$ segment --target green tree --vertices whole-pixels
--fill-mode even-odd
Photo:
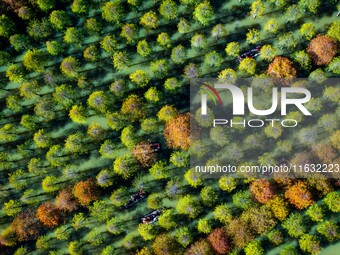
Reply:
[[[275,139],[277,139],[282,135],[283,131],[283,127],[280,125],[273,125],[275,126],[268,125],[265,129],[264,131],[267,137],[271,137]]]
[[[10,64],[8,68],[6,70],[6,77],[11,81],[16,82],[14,83],[19,83],[23,81],[25,76],[23,67],[20,66],[16,64]]]
[[[55,230],[55,235],[57,240],[68,240],[70,236],[71,233],[68,230],[70,227],[66,225],[63,225],[59,227]]]
[[[114,67],[118,70],[122,70],[127,69],[130,63],[130,61],[126,52],[122,52],[123,51],[119,52],[115,52],[113,55],[113,63]]]
[[[145,241],[154,239],[156,235],[155,234],[155,229],[154,225],[150,224],[139,224],[138,227],[138,232],[140,235]]]
[[[178,212],[178,213],[186,215],[190,218],[195,218],[200,214],[201,208],[200,204],[199,203],[194,196],[187,194],[179,199],[176,205],[176,209]]]
[[[226,46],[225,51],[229,56],[236,57],[238,56],[240,51],[240,47],[238,43],[239,42],[231,42]]]
[[[59,190],[61,188],[58,185],[59,181],[57,177],[55,176],[47,176],[43,179],[42,183],[42,187],[43,191],[44,191],[48,193],[52,193]]]
[[[340,194],[338,192],[334,191],[329,193],[328,193],[324,199],[324,202],[330,211],[335,213],[339,213],[340,211]]]
[[[164,85],[165,90],[169,91],[172,92],[170,91],[176,92],[174,91],[179,91],[182,86],[182,84],[177,80],[179,79],[173,78],[169,78],[165,80]]]
[[[147,119],[143,119],[143,121],[141,123],[141,127],[144,132],[148,133],[152,133],[157,131],[158,129],[157,123],[158,123],[156,118],[145,118]]]
[[[178,31],[181,34],[188,33],[190,30],[190,26],[191,26],[189,22],[184,18],[181,18],[177,25]]]
[[[48,148],[52,143],[51,144],[52,140],[51,137],[44,129],[40,129],[34,134],[33,139],[36,144],[39,148]]]
[[[137,53],[143,57],[147,57],[149,54],[150,56],[151,50],[147,41],[146,40],[142,40],[138,42],[137,47]]]
[[[296,23],[303,15],[303,11],[298,5],[294,4],[290,5],[285,9],[284,17],[286,21],[287,22]]]
[[[85,108],[81,105],[73,105],[70,111],[69,110],[69,115],[72,121],[80,124],[84,124],[86,123],[85,112]]]
[[[134,42],[135,38],[137,35],[137,29],[135,24],[126,24],[122,26],[122,30],[120,36],[126,39],[128,44]]]
[[[126,84],[124,80],[122,79],[119,79],[115,80],[112,84],[111,82],[110,88],[110,92],[112,92],[115,96],[120,97],[125,94],[126,88]]]
[[[195,8],[193,15],[194,15],[194,19],[201,23],[203,25],[207,25],[211,19],[214,14],[213,8],[212,7],[209,1],[206,1],[199,3]]]
[[[164,179],[169,177],[169,174],[167,170],[167,163],[163,161],[157,161],[149,170],[151,175],[155,180]]]
[[[192,169],[187,170],[185,174],[184,173],[184,178],[188,183],[191,186],[195,188],[199,186],[203,185],[202,173],[196,172],[194,168],[190,168]]]
[[[157,38],[157,43],[163,47],[168,48],[172,47],[171,46],[171,39],[167,32],[163,32],[159,34]]]
[[[260,51],[260,58],[268,61],[272,61],[277,54],[277,50],[272,46],[270,45],[266,45],[262,46],[262,47]]]
[[[270,242],[277,246],[281,243],[282,243],[283,239],[283,237],[282,233],[278,230],[273,230],[268,233],[268,238]]]
[[[10,61],[10,56],[7,52],[3,51],[0,51],[0,65],[5,65],[9,63]]]
[[[220,72],[218,76],[219,79],[223,79],[227,81],[233,83],[231,84],[235,83],[236,79],[237,79],[237,75],[235,71],[233,69],[229,68],[228,68],[226,69],[225,69],[221,71]]]
[[[308,53],[307,53],[303,50],[294,53],[293,58],[295,61],[299,63],[300,67],[306,70],[309,70],[311,67],[311,59]]]
[[[196,33],[195,34],[191,39],[190,41],[191,43],[191,47],[198,49],[203,49],[205,48],[207,43],[206,38],[204,34],[200,34]]]
[[[235,194],[232,197],[233,205],[238,208],[245,210],[249,209],[253,204],[251,194],[248,190],[244,190],[246,191],[239,191]]]
[[[335,57],[337,58],[333,58],[333,60],[329,63],[328,68],[328,70],[334,73],[334,74],[338,74],[339,76],[340,72],[340,57]]]
[[[11,45],[13,46],[15,50],[19,52],[20,51],[27,49],[29,49],[31,47],[31,43],[29,37],[27,35],[19,34],[15,34],[11,36],[10,36],[9,40]]]
[[[33,38],[37,40],[41,40],[42,38],[46,38],[50,36],[52,32],[52,28],[50,23],[47,17],[40,20],[32,20],[29,24],[27,28],[27,31],[29,35]]]
[[[124,128],[121,133],[121,141],[127,148],[132,149],[138,142],[138,138],[136,135],[135,130],[131,125]]]
[[[317,238],[318,237],[309,234],[305,234],[299,239],[299,243],[301,250],[307,253],[315,255],[320,253],[321,247],[320,248],[320,243]]]
[[[338,21],[334,21],[329,28],[328,32],[327,30],[327,35],[339,41],[340,41],[340,31],[339,33],[340,27],[340,22]],[[340,11],[340,9],[338,6],[338,10]]]
[[[193,240],[193,238],[188,228],[186,227],[182,227],[178,229],[177,229],[175,234],[177,242],[181,244],[183,247],[187,247]]]
[[[37,81],[35,80],[31,80],[33,81],[26,81],[21,84],[19,88],[19,92],[20,96],[25,97],[23,98],[30,99],[35,98],[40,94],[38,94],[40,87]]]
[[[87,224],[87,221],[85,217],[84,213],[78,213],[74,215],[71,221],[71,223],[72,227],[76,230],[78,230],[82,228],[85,228]]]
[[[201,218],[203,219],[199,219],[197,225],[197,229],[200,233],[209,234],[212,230],[211,224],[207,218]]]
[[[78,72],[79,70],[79,63],[77,59],[71,56],[69,56],[64,59],[61,64],[60,67],[61,70],[64,75],[69,78],[74,79],[78,78],[79,74]]]
[[[111,170],[107,169],[104,169],[100,171],[96,177],[97,183],[100,186],[104,188],[108,187],[113,185],[113,176],[114,176]]]
[[[112,36],[108,35],[109,36],[105,36],[100,42],[101,48],[105,50],[104,51],[110,54],[113,54],[115,51],[117,47],[117,43],[116,39]]]
[[[50,14],[49,19],[52,25],[53,26],[58,29],[61,30],[62,30],[71,25],[72,24],[70,18],[65,11],[59,10],[55,10]]]
[[[38,72],[42,72],[44,71],[44,67],[46,63],[47,59],[45,58],[47,57],[44,51],[42,50],[33,49],[33,50],[27,50],[23,58],[23,63],[27,70],[35,71]]]
[[[102,30],[102,23],[95,18],[88,18],[90,19],[86,19],[85,24],[85,28],[88,34],[91,35],[98,35]],[[107,36],[110,37],[112,36]]]
[[[92,122],[88,127],[87,133],[90,138],[96,141],[100,141],[104,139],[105,137],[105,131],[99,123]]]
[[[82,43],[83,39],[83,31],[81,29],[74,27],[68,27],[66,31],[64,37],[63,37],[65,42],[68,44],[72,44],[79,45]]]
[[[213,206],[218,199],[218,196],[216,192],[212,186],[206,186],[203,188],[202,189],[200,193],[200,196],[204,205],[207,206]]]
[[[208,65],[212,67],[218,67],[222,64],[223,60],[222,56],[218,53],[215,51],[209,51],[205,56],[204,62]]]
[[[150,87],[144,95],[144,96],[147,100],[148,101],[154,103],[156,103],[160,101],[161,97],[161,92],[159,91],[154,87]]]
[[[107,94],[103,91],[94,91],[89,97],[87,101],[88,105],[92,108],[102,113],[107,111],[110,99],[109,98]]]
[[[306,231],[305,223],[304,222],[303,215],[302,215],[298,213],[293,213],[291,214],[290,214],[289,218],[285,220],[282,224],[283,228],[287,230],[288,234],[293,237],[297,238],[304,234]]]
[[[233,177],[223,176],[219,179],[219,186],[221,190],[229,192],[229,193],[233,191],[237,186],[237,182]]]
[[[46,154],[46,159],[49,161],[52,166],[61,166],[66,164],[67,157],[65,155],[63,148],[59,145],[53,145]]]
[[[268,33],[275,34],[276,34],[279,29],[280,26],[278,21],[275,19],[269,19],[266,23],[264,27],[264,31]]]
[[[260,255],[265,254],[264,251],[264,250],[261,245],[261,242],[258,240],[254,240],[247,245],[244,250],[246,255]]]
[[[123,230],[123,227],[119,219],[117,218],[112,218],[108,221],[107,221],[106,225],[108,232],[110,232],[112,234],[116,235],[120,234]]]
[[[152,29],[154,29],[158,27],[158,19],[157,14],[153,11],[149,11],[142,16],[140,20],[140,24],[149,30]]]
[[[3,210],[6,215],[11,217],[15,216],[20,213],[22,209],[22,205],[21,205],[20,201],[16,200],[9,200],[9,201],[4,203],[3,206],[4,204]]]
[[[165,18],[169,20],[171,20],[177,18],[178,14],[177,6],[175,2],[171,0],[163,0],[161,4],[159,9],[159,13]]]
[[[232,218],[232,216],[230,208],[227,204],[221,204],[217,206],[216,206],[213,212],[214,218],[221,222],[222,224],[226,224],[230,222]]]
[[[46,41],[46,46],[48,53],[54,56],[55,56],[62,52],[62,44],[58,43],[60,42],[54,41]]]
[[[316,13],[318,8],[320,4],[320,0],[300,0],[298,4],[300,8],[301,8],[305,10],[307,10],[315,14]]]
[[[114,245],[108,245],[102,250],[101,255],[115,255],[116,253],[116,249],[112,246]]]
[[[169,65],[167,60],[165,59],[158,59],[160,60],[156,60],[150,63],[150,69],[154,77],[159,78],[165,78],[168,74],[170,66]]]
[[[129,179],[138,169],[135,159],[131,156],[129,155],[125,155],[116,158],[113,165],[113,169],[115,173],[121,176],[125,179]]]
[[[247,42],[249,42],[251,44],[256,44],[260,39],[260,32],[256,29],[249,29],[247,35],[246,33],[247,38]]]
[[[68,246],[68,251],[70,255],[79,255],[83,254],[83,252],[82,245],[80,241],[71,241]]]
[[[318,222],[322,222],[324,216],[322,207],[321,207],[317,204],[313,204],[307,209],[306,213],[313,221]]]
[[[49,11],[49,10],[54,8],[55,4],[55,0],[37,0],[36,2],[40,9],[46,12]]]
[[[176,64],[181,64],[185,62],[187,53],[186,54],[186,49],[181,45],[177,45],[179,46],[174,47],[171,52],[171,60]],[[176,79],[174,78],[169,78],[172,79]]]
[[[91,45],[85,49],[83,53],[84,58],[88,61],[90,62],[94,62],[98,61],[99,57],[100,57],[100,53],[95,45]]]
[[[76,14],[81,15],[86,14],[88,10],[88,6],[86,0],[73,0],[71,7],[72,12]]]
[[[120,130],[124,127],[125,117],[121,114],[118,112],[115,112],[111,113],[106,116],[109,127],[113,130]]]
[[[313,23],[304,23],[301,27],[299,31],[299,32],[301,35],[302,36],[308,40],[312,39],[315,34],[315,27]]]
[[[240,62],[239,67],[238,67],[241,72],[242,70],[242,72],[250,75],[254,75],[256,70],[256,61],[254,59],[250,58],[245,58]]]
[[[120,1],[114,0],[115,1],[107,2],[105,3],[102,8],[102,18],[107,21],[110,22],[117,24],[119,24],[124,15],[124,10],[122,6]]]
[[[0,17],[0,36],[8,38],[12,35],[15,29],[15,23],[12,21],[13,20],[4,14],[3,13]]]
[[[136,84],[140,87],[144,87],[149,83],[149,79],[148,75],[145,71],[141,70],[136,70],[136,71],[130,74],[129,76],[130,80]]]
[[[197,78],[200,74],[200,72],[198,68],[195,64],[191,63],[189,63],[189,64],[185,66],[184,71],[184,75],[189,79],[193,79]]]
[[[251,9],[250,14],[253,18],[262,17],[263,13],[265,10],[265,8],[261,0],[256,0],[258,1],[254,1],[251,5]]]
[[[65,149],[70,152],[73,153],[83,153],[87,152],[88,149],[86,145],[85,144],[85,140],[84,142],[85,136],[80,132],[76,132],[76,133],[69,135],[65,141]]]
[[[136,121],[143,117],[145,113],[144,110],[145,110],[145,106],[144,103],[141,98],[136,95],[132,94],[128,96],[124,101],[121,108],[121,112],[125,115],[129,116],[129,119],[132,121]]]
[[[160,214],[159,219],[158,221],[160,226],[167,230],[169,230],[177,227],[176,218],[175,211],[172,209],[166,209],[168,210],[163,210],[161,216]]]
[[[318,224],[316,229],[318,230],[316,231],[325,237],[326,237],[328,241],[334,241],[338,239],[339,237],[339,226],[334,223],[330,221],[325,221]]]
[[[211,33],[212,38],[217,39],[215,40],[225,37],[227,34],[227,32],[225,28],[222,24],[218,24],[216,25],[212,28]]]

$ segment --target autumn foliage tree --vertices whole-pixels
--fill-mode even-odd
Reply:
[[[250,190],[255,199],[261,203],[265,204],[266,203],[272,199],[274,198],[275,194],[273,185],[268,181],[264,179],[258,179],[254,181],[253,181],[250,186]]]
[[[286,192],[285,193],[285,198],[298,209],[303,209],[314,203],[312,196],[305,183],[301,181],[298,181],[297,183],[288,188]]]
[[[156,237],[154,242],[152,246],[153,250],[154,251],[156,255],[175,255],[179,254],[178,251],[179,248],[177,243],[174,238],[169,235],[164,233],[157,236]]]
[[[60,191],[56,198],[56,205],[59,210],[67,212],[70,212],[78,209],[79,204],[75,197],[73,196],[72,192],[73,191],[69,188]]]
[[[208,239],[208,240],[214,251],[218,254],[226,254],[231,250],[231,246],[230,241],[227,236],[225,230],[222,228],[216,228],[209,234]]]
[[[26,211],[21,213],[15,218],[11,224],[11,228],[14,230],[18,237],[19,242],[20,241],[25,241],[34,240],[38,238],[41,232],[42,225],[36,217],[36,213],[34,210],[30,209]]]
[[[96,183],[95,179],[91,178],[85,181],[81,181],[75,184],[72,191],[73,195],[77,198],[81,205],[88,205],[93,201],[97,200],[100,196],[100,192],[99,188]]]
[[[50,228],[58,226],[62,222],[63,218],[61,213],[55,205],[51,202],[47,202],[41,205],[40,205],[37,211],[36,215],[40,222],[41,222],[46,226]]]
[[[206,240],[202,239],[201,239],[192,244],[186,252],[185,255],[212,255],[214,254],[209,244]]]
[[[157,159],[156,154],[151,147],[151,143],[149,142],[142,142],[140,143],[134,147],[132,153],[135,158],[144,166],[150,166],[154,163],[155,163]]]
[[[333,58],[337,53],[337,45],[336,40],[326,35],[318,35],[317,37],[312,40],[311,41],[308,47],[307,51],[316,64],[317,65],[325,65],[329,63],[330,63]]]
[[[267,74],[274,78],[286,78],[288,79],[296,77],[297,72],[296,71],[295,67],[293,65],[292,60],[291,62],[288,58],[281,56],[276,56],[273,61],[269,66],[267,70]]]
[[[163,133],[166,139],[167,143],[168,146],[172,148],[179,148],[185,150],[189,148],[190,144],[190,116],[187,112],[186,114],[182,114],[168,121],[165,126]]]

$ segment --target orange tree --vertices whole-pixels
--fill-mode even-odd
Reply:
[[[276,56],[273,61],[269,66],[267,70],[267,74],[274,78],[288,78],[288,79],[296,77],[296,70],[293,65],[292,60],[291,62],[288,58],[281,56]]]
[[[70,212],[78,209],[79,204],[75,197],[73,196],[72,192],[73,191],[69,188],[60,191],[56,198],[56,205],[59,210],[67,212]]]
[[[226,254],[231,251],[231,245],[227,235],[226,234],[225,230],[222,228],[216,228],[209,234],[208,239],[209,242],[213,249],[217,254],[222,254],[220,255]]]
[[[163,132],[165,139],[166,137],[167,145],[171,148],[179,148],[185,150],[189,149],[190,143],[190,117],[189,113],[185,113],[187,114],[181,114],[174,118],[169,120],[166,124]]]
[[[333,58],[337,53],[337,45],[336,40],[326,35],[318,35],[317,37],[312,40],[311,41],[307,49],[307,51],[310,55],[316,64],[317,65],[325,65],[329,63],[330,63]]]
[[[36,217],[35,214],[36,214],[34,210],[30,209],[26,211],[19,214],[13,221],[10,226],[13,231],[17,234],[19,242],[20,241],[25,241],[34,240],[38,238],[41,232],[42,225]]]
[[[46,226],[50,228],[57,226],[62,222],[63,218],[61,213],[55,205],[51,202],[47,202],[43,204],[39,206],[39,207],[37,210],[36,216],[39,220],[41,222]]]
[[[314,203],[312,196],[313,195],[309,192],[305,183],[301,181],[298,181],[297,183],[288,188],[285,194],[286,199],[297,208],[299,209],[303,209]]]
[[[266,203],[272,199],[275,197],[274,188],[270,182],[266,180],[262,179],[258,179],[254,181],[253,181],[250,186],[250,190],[255,199],[261,203],[265,204]]]
[[[133,148],[132,153],[136,160],[138,160],[141,164],[143,166],[150,166],[152,165],[157,161],[156,154],[151,147],[151,143],[149,142],[141,142]]]
[[[85,181],[81,181],[75,184],[72,191],[73,195],[77,198],[81,205],[88,205],[93,201],[94,201],[98,199],[100,195],[100,191],[98,186],[93,178],[91,178]]]

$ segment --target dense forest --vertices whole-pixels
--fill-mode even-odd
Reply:
[[[340,254],[340,190],[339,157],[340,145],[340,58],[338,54],[340,38],[340,5],[338,0],[202,0],[0,0],[0,254],[97,255],[125,254],[144,255],[242,255],[263,255]],[[235,82],[241,78],[305,78],[288,86],[308,88],[314,97],[305,105],[313,113],[310,119],[296,110],[288,113],[287,118],[298,120],[299,126],[293,130],[270,126],[252,131],[246,128],[224,129],[218,126],[207,133],[209,141],[196,139],[190,129],[192,122],[200,129],[207,128],[207,123],[190,111],[190,82],[198,78],[214,78]],[[239,179],[226,175],[208,179],[194,171],[190,164],[190,156],[203,157],[211,145],[220,150],[224,161],[237,165],[265,164],[332,165],[335,170],[329,175],[310,174],[301,178],[256,178],[249,175]],[[253,83],[252,87],[260,94],[268,93],[272,87]]]

